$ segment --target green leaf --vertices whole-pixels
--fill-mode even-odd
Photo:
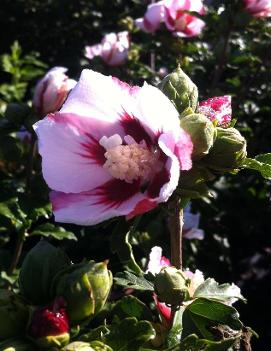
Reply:
[[[78,339],[78,340],[86,342],[90,342],[96,340],[104,341],[104,336],[109,333],[109,330],[107,326],[103,325],[100,326],[94,329],[91,329],[88,333],[81,335]]]
[[[181,306],[178,311],[176,311],[171,329],[169,331],[167,336],[166,343],[168,347],[171,347],[177,344],[178,344],[181,339],[182,332],[183,328],[183,314],[185,310],[185,306]]]
[[[192,334],[184,339],[180,344],[179,346],[174,349],[174,351],[226,351],[236,343],[237,339],[238,338],[230,338],[219,341],[212,341],[204,339],[200,339],[194,334]]]
[[[211,321],[226,325],[235,330],[240,330],[243,325],[239,319],[239,315],[236,309],[232,307],[217,301],[214,301],[203,298],[198,298],[186,308],[192,315],[192,320],[194,315],[201,316]]]
[[[155,331],[152,326],[150,322],[146,321],[140,321],[138,322],[136,318],[126,318],[118,323],[113,324],[109,327],[110,331],[105,337],[105,342],[115,351],[138,351],[140,347],[144,345],[146,342],[155,337]]]
[[[131,295],[123,297],[120,301],[117,302],[112,311],[112,315],[117,316],[120,318],[118,319],[123,319],[127,317],[134,317],[138,319],[136,320],[143,320],[143,319],[147,320],[152,321],[152,316],[151,312],[147,306],[145,304],[135,297]]]
[[[0,219],[1,217],[5,219],[7,223],[7,225],[14,227],[18,230],[22,228],[26,223],[25,224],[26,219],[26,215],[20,208],[18,204],[17,198],[12,198],[5,202],[1,202],[0,205]]]
[[[48,201],[47,199],[39,198],[33,195],[19,194],[18,197],[18,201],[19,205],[23,212],[27,214],[27,218],[32,220],[35,221],[39,219],[41,217],[43,217],[47,219],[51,216],[51,205]]]
[[[271,153],[267,153],[265,154],[261,154],[256,156],[255,159],[260,162],[271,165]]]
[[[243,166],[246,168],[250,169],[255,170],[261,173],[262,176],[266,179],[271,180],[271,164],[270,157],[271,154],[267,154],[263,155],[258,155],[255,159],[247,158],[246,159]]]
[[[67,231],[63,228],[50,223],[47,223],[40,225],[33,230],[30,234],[31,236],[38,235],[46,237],[53,237],[54,239],[61,240],[65,239],[72,240],[77,240],[76,236],[71,232]]]
[[[90,347],[91,347],[96,351],[115,351],[112,348],[105,344],[101,342],[96,340],[97,341],[94,341],[90,342]]]
[[[153,284],[143,277],[139,277],[130,272],[124,271],[126,272],[122,272],[118,273],[114,279],[116,284],[128,288],[132,288],[137,290],[148,291],[154,291],[154,289]]]
[[[34,305],[44,305],[51,301],[50,290],[54,277],[65,268],[70,266],[70,261],[66,254],[60,248],[56,248],[44,240],[42,240],[29,251],[24,260],[20,271],[19,280],[19,284],[20,292],[25,299],[29,301]]]
[[[208,278],[197,288],[195,292],[193,297],[196,298],[204,298],[211,299],[226,303],[232,303],[233,301],[234,300],[239,299],[245,301],[244,297],[242,296],[239,288],[234,284],[227,284],[229,283],[219,285],[214,279],[210,278]]]

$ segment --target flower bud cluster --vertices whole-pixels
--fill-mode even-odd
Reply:
[[[231,126],[231,117],[232,113],[230,96],[222,96],[211,98],[205,101],[198,102],[198,91],[196,86],[186,74],[178,67],[175,71],[166,76],[158,86],[173,103],[177,109],[180,115],[180,125],[190,136],[193,143],[193,151],[192,155],[193,165],[192,169],[184,174],[180,182],[181,190],[196,191],[201,195],[201,191],[205,190],[204,186],[198,191],[199,185],[213,179],[214,175],[229,172],[236,172],[243,164],[246,158],[246,139],[240,134],[238,130]]]

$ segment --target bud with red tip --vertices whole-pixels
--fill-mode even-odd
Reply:
[[[69,330],[69,322],[68,317],[66,311],[66,301],[62,298],[57,298],[52,305],[43,308],[39,308],[35,310],[32,316],[31,322],[29,327],[28,334],[38,347],[42,349],[49,349],[55,347],[60,348],[68,344],[70,339]]]

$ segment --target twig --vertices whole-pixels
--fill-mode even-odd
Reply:
[[[25,229],[23,229],[18,232],[18,236],[16,246],[12,260],[12,261],[8,270],[8,275],[12,275],[17,266],[18,263],[21,255],[24,242],[25,238],[25,233],[26,235]]]
[[[171,210],[171,214],[169,218],[169,229],[170,233],[171,251],[171,261],[172,265],[176,267],[178,269],[182,269],[182,240],[183,218],[183,210],[180,205],[180,200],[177,198],[172,201],[169,205],[169,209]]]

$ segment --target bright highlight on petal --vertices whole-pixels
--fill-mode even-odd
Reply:
[[[141,88],[132,87],[114,78],[105,76],[89,70],[84,70],[78,83],[72,91],[60,112],[48,116],[34,125],[39,141],[39,151],[42,157],[43,175],[50,188],[54,190],[51,196],[56,221],[79,224],[95,224],[117,216],[125,216],[129,218],[151,210],[161,202],[167,201],[177,186],[181,170],[187,170],[191,168],[192,143],[190,137],[180,127],[178,113],[167,97],[156,88],[146,85]]]

